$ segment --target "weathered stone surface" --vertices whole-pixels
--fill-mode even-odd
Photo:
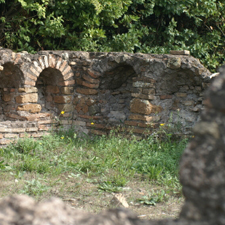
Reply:
[[[137,99],[139,98],[133,98],[135,99],[131,100],[130,105],[130,110],[132,113],[136,113],[145,114],[147,115],[151,113],[152,109],[152,104],[147,100]]]
[[[36,93],[32,93],[30,94],[26,94],[17,96],[16,98],[16,102],[20,104],[21,103],[30,103],[28,102],[32,103],[32,102],[34,103],[38,101],[38,94]]]
[[[224,205],[225,201],[225,159],[224,155],[225,143],[224,141],[225,137],[224,123],[225,124],[225,106],[224,102],[225,96],[225,67],[221,69],[221,74],[212,84],[207,93],[206,98],[209,103],[208,104],[201,118],[201,120],[194,128],[194,138],[185,150],[181,161],[180,170],[181,183],[183,184],[183,192],[186,199],[183,209],[181,213],[181,217],[187,220],[198,221],[205,221],[209,224],[225,224],[225,209]]]
[[[169,58],[167,65],[167,67],[173,69],[177,69],[181,67],[181,58],[177,57],[172,57],[174,58]]]

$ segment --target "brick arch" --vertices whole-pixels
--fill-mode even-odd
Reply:
[[[71,67],[68,65],[67,61],[62,59],[62,58],[52,54],[48,54],[50,55],[45,55],[39,56],[37,60],[33,61],[28,68],[25,73],[25,80],[24,84],[27,86],[35,86],[37,80],[40,75],[44,70],[49,69],[49,70],[54,69],[58,71],[62,74],[62,86],[70,86],[74,84],[75,83],[74,78],[73,79],[74,74]]]

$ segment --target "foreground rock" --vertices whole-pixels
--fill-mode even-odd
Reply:
[[[154,221],[144,221],[139,219],[131,212],[124,209],[115,209],[106,211],[96,215],[91,214],[72,209],[67,206],[59,199],[51,199],[45,202],[37,203],[31,198],[23,195],[8,197],[0,201],[0,225],[101,225],[180,225],[220,225],[225,224],[225,130],[225,66],[220,71],[221,75],[215,80],[209,89],[205,99],[206,109],[202,116],[201,121],[194,127],[194,139],[190,142],[183,155],[180,166],[180,176],[184,194],[186,200],[179,219],[175,221],[170,220]]]

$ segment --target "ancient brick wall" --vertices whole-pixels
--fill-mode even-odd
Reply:
[[[210,82],[210,72],[202,66],[199,60],[185,53],[163,55],[118,53],[96,53],[65,51],[42,51],[32,55],[26,52],[16,53],[6,49],[0,49],[0,145],[5,145],[17,138],[26,136],[39,137],[50,130],[56,128],[60,124],[66,129],[71,127],[80,132],[99,134],[106,134],[116,126],[120,125],[138,135],[150,133],[162,123],[181,123],[182,131],[187,133],[193,125],[199,118],[203,103],[203,93]]]

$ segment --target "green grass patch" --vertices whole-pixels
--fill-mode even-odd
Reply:
[[[11,144],[5,148],[0,149],[0,175],[7,184],[7,189],[10,185],[13,193],[24,193],[40,199],[45,196],[56,195],[60,196],[73,194],[81,195],[88,184],[91,191],[87,195],[106,192],[110,193],[123,192],[127,185],[132,185],[132,182],[137,185],[142,182],[164,188],[164,189],[146,193],[145,195],[134,200],[142,204],[149,205],[154,205],[159,202],[165,201],[168,197],[168,193],[174,196],[178,194],[181,196],[181,188],[178,177],[178,166],[181,155],[187,143],[187,139],[172,140],[169,134],[166,138],[159,140],[153,135],[141,140],[137,140],[134,136],[126,137],[123,135],[116,135],[113,133],[108,136],[87,136],[79,137],[71,130],[45,136],[39,140],[30,138],[20,139],[17,143]],[[6,190],[1,193],[7,193]]]

